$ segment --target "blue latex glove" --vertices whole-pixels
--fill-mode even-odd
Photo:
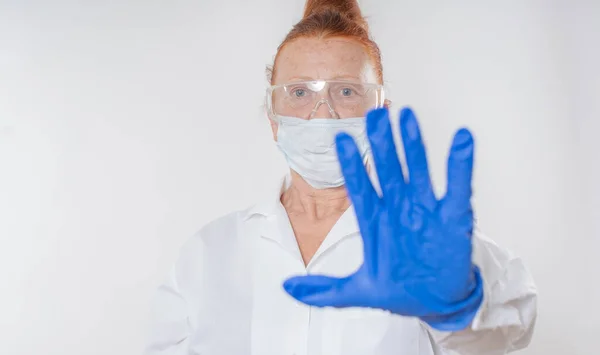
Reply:
[[[455,331],[469,327],[483,299],[482,280],[478,269],[472,262],[472,243],[473,215],[470,201],[474,146],[472,137],[468,130],[462,129],[456,133],[449,154],[447,176],[447,193],[441,200],[437,199],[432,188],[425,150],[416,118],[410,109],[402,109],[400,116],[400,129],[405,151],[408,173],[405,180],[394,142],[387,108],[372,110],[367,116],[367,131],[383,196],[378,196],[371,183],[356,145],[349,135],[341,134],[336,137],[337,150],[350,198],[354,206],[364,246],[364,263],[354,274],[341,278],[334,278],[322,275],[312,275],[289,278],[284,284],[285,291],[298,300],[311,306],[354,307],[366,307],[382,309],[400,315],[418,317],[438,330]]]

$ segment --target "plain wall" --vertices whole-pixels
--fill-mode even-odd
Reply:
[[[571,123],[576,124],[579,148],[571,152],[571,159],[579,162],[580,170],[571,171],[566,187],[574,191],[580,190],[580,197],[569,206],[575,216],[574,229],[565,236],[576,249],[567,257],[558,259],[573,264],[566,267],[564,274],[572,281],[567,286],[566,292],[570,292],[573,296],[569,298],[563,295],[564,309],[571,308],[580,315],[581,319],[576,321],[577,326],[568,330],[572,338],[577,339],[574,354],[594,354],[598,352],[597,339],[600,328],[600,269],[598,265],[598,252],[600,248],[600,67],[600,2],[596,1],[594,5],[577,7],[563,6],[561,13],[565,16],[569,25],[565,32],[567,38],[565,52],[570,59],[568,67],[570,71],[566,78],[570,79],[571,92],[567,94],[571,99],[571,107],[566,117]],[[571,256],[578,255],[576,259]]]
[[[266,85],[264,70],[287,31],[300,17],[304,0],[216,1],[35,1],[0,0],[0,331],[0,354],[136,354],[142,350],[150,297],[175,258],[181,243],[214,217],[250,205],[277,182],[286,166],[273,142],[262,107]],[[600,112],[600,1],[398,1],[372,0],[360,2],[383,53],[384,71],[394,111],[407,104],[416,109],[426,139],[436,187],[443,192],[446,153],[454,130],[467,125],[476,136],[475,206],[481,228],[488,235],[525,259],[540,289],[538,326],[528,355],[596,354],[600,291],[596,253],[600,246],[600,144],[598,139]]]

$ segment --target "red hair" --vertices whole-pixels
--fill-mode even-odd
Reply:
[[[383,84],[383,73],[380,50],[376,43],[371,38],[369,32],[368,25],[360,10],[357,0],[307,0],[302,20],[295,25],[278,48],[273,67],[268,69],[268,80],[273,84],[274,72],[275,74],[277,60],[282,49],[289,43],[299,38],[324,38],[339,37],[351,39],[361,44],[365,49],[374,66],[379,84]]]

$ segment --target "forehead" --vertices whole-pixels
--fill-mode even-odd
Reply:
[[[363,82],[369,82],[376,83],[375,71],[363,46],[359,43],[349,39],[337,38],[322,39],[314,38],[300,38],[287,44],[280,52],[276,62],[274,84],[280,84],[292,81],[325,79],[359,80]]]

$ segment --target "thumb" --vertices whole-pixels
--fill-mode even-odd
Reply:
[[[351,281],[351,277],[339,278],[317,275],[310,275],[306,276],[299,276],[290,278],[285,281],[283,285],[286,292],[299,301],[311,306],[324,307],[328,306],[333,307],[350,307],[351,303],[348,290]]]

